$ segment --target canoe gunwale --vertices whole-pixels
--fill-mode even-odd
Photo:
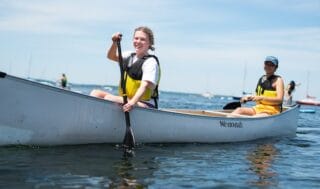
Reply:
[[[297,108],[300,108],[300,104],[296,104],[289,107],[285,107],[285,111],[284,111],[279,114],[272,115],[268,116],[261,117],[249,116],[245,116],[245,115],[237,117],[226,117],[232,112],[229,110],[202,110],[182,109],[161,109],[157,111],[160,111],[176,114],[194,116],[204,117],[221,118],[221,117],[229,119],[248,119],[252,120],[263,119],[268,119],[277,117],[282,116],[293,110]]]
[[[287,112],[292,110],[293,109],[298,108],[302,105],[298,104],[293,105],[285,107],[286,111],[284,111],[279,114],[262,117],[247,116],[233,117],[227,117],[226,115],[232,111],[233,110],[204,110],[182,109],[157,109],[149,108],[135,107],[133,111],[147,111],[158,112],[181,115],[189,116],[204,117],[220,118],[222,117],[230,119],[269,119],[275,117],[281,116]],[[34,81],[29,80],[27,79],[21,78],[6,74],[6,79],[9,79],[21,82],[43,88],[55,91],[61,93],[63,93],[84,98],[91,100],[109,104],[115,104],[114,102],[94,97],[89,95],[83,94],[53,86],[47,85]]]
[[[6,77],[7,79],[21,82],[26,83],[26,84],[35,86],[57,92],[62,93],[63,93],[80,97],[93,100],[95,101],[99,101],[105,103],[113,104],[114,102],[106,100],[99,98],[98,98],[88,95],[80,93],[74,91],[61,88],[54,86],[52,86],[44,84],[34,81],[18,77],[10,75],[6,75]]]

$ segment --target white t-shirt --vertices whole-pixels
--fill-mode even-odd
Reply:
[[[142,76],[142,80],[151,82],[152,84],[153,82],[153,89],[155,88],[158,82],[159,78],[159,67],[157,63],[156,59],[151,57],[152,58],[145,59],[147,60],[143,63],[142,68],[143,75]],[[130,51],[127,51],[122,54],[123,58],[127,58],[134,52]],[[137,56],[135,55],[133,58],[133,64],[138,60]],[[128,66],[131,66],[131,64],[130,62]]]

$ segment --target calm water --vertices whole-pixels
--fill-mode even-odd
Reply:
[[[129,159],[122,158],[122,150],[116,145],[110,145],[106,144],[50,147],[38,147],[22,146],[0,147],[0,188],[320,188],[320,107],[301,107],[316,109],[316,114],[300,113],[297,134],[295,138],[270,139],[241,143],[207,144],[157,144],[139,145],[136,149],[136,156]],[[193,94],[168,93],[162,92],[160,104],[162,108],[219,109],[231,99],[213,98],[209,99]],[[77,90],[87,93],[92,89],[85,86],[77,86]]]

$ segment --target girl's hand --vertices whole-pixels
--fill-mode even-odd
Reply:
[[[121,39],[122,34],[119,32],[118,32],[112,35],[112,41],[115,42],[116,42]]]
[[[134,104],[129,101],[124,105],[123,106],[123,111],[125,112],[129,112],[134,106]]]

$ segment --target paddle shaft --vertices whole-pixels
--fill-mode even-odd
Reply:
[[[125,112],[126,129],[126,133],[123,141],[123,145],[124,147],[125,153],[131,153],[131,151],[135,145],[134,137],[133,134],[130,121],[130,117],[129,112]],[[121,42],[121,38],[118,40],[117,41],[118,57],[120,69],[121,80],[121,84],[123,100],[123,104],[125,104],[128,102],[126,92],[125,79],[123,61],[121,47],[120,40]]]
[[[124,72],[123,61],[121,47],[120,40],[121,39],[117,40],[118,57],[120,69],[121,85],[123,96],[123,104],[126,104],[128,102],[126,92],[125,79]],[[130,121],[130,117],[129,112],[125,112],[126,124],[126,125],[131,126]]]

